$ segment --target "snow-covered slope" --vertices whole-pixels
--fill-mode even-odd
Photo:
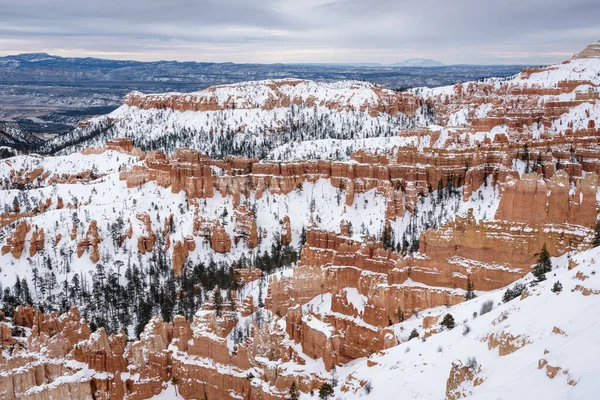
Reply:
[[[395,136],[400,129],[425,125],[427,118],[419,100],[413,96],[394,92],[368,83],[355,81],[327,83],[297,80],[270,80],[212,87],[199,92],[186,94],[176,93],[144,95],[136,91],[127,96],[125,104],[111,114],[93,119],[69,134],[56,139],[44,146],[45,151],[62,150],[66,152],[92,145],[99,145],[114,137],[130,137],[142,149],[160,149],[172,154],[177,147],[192,147],[213,157],[236,155],[263,157],[274,148],[292,141],[331,139],[354,139]]]
[[[365,380],[371,382],[373,388],[369,396],[364,390],[335,393],[345,399],[364,398],[390,399],[407,398],[432,399],[450,398],[489,399],[541,398],[548,399],[594,399],[600,390],[600,383],[596,378],[600,372],[600,343],[596,340],[600,318],[600,263],[600,247],[573,256],[567,255],[553,260],[554,269],[547,280],[538,284],[530,274],[518,282],[526,285],[525,294],[506,303],[502,300],[506,289],[480,295],[475,299],[455,306],[432,309],[393,327],[405,341],[414,328],[420,336],[379,354],[358,360],[336,370],[341,383]],[[472,366],[475,378],[453,383],[457,386],[451,393],[447,392],[448,383],[453,364],[467,366],[470,357],[477,362]],[[446,314],[452,314],[457,326],[450,331],[438,325]],[[424,329],[424,318],[438,317],[438,323]],[[481,316],[482,306],[487,302],[492,302],[492,310]],[[551,290],[557,281],[562,285],[562,292],[556,293]],[[425,338],[426,332],[442,331]],[[569,263],[576,268],[568,270]]]

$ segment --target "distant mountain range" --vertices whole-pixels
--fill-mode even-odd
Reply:
[[[392,66],[403,67],[438,67],[446,65],[436,60],[421,58],[411,58],[397,63],[391,64]]]

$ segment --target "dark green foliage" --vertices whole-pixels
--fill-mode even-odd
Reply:
[[[503,298],[503,302],[505,303],[510,301],[520,296],[525,288],[525,285],[521,283],[516,283],[512,288],[508,288],[504,294]]]
[[[419,336],[417,329],[416,328],[412,330],[408,338],[409,341],[413,339],[414,338],[418,338]]]
[[[298,400],[300,395],[299,391],[296,385],[296,382],[294,381],[291,386],[288,393],[288,400]]]
[[[561,292],[563,287],[560,281],[556,281],[553,286],[551,290],[553,292],[557,294]]]
[[[222,296],[221,290],[217,285],[213,293],[213,301],[215,312],[219,318],[222,314],[223,297]]]
[[[150,320],[152,316],[152,305],[148,302],[143,299],[140,299],[138,309],[138,321],[136,327],[136,335],[139,336],[143,331],[145,326]]]
[[[538,282],[546,279],[545,274],[552,270],[552,264],[550,259],[550,255],[547,249],[546,244],[544,244],[541,251],[538,259],[538,263],[534,266],[533,274],[536,278]]]
[[[329,383],[325,383],[320,387],[319,392],[319,398],[325,400],[329,399],[330,397],[334,395],[334,391],[332,386]]]
[[[450,330],[454,328],[455,326],[455,322],[454,317],[450,314],[446,314],[443,319],[441,323],[441,325]]]

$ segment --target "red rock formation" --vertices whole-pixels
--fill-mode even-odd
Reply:
[[[30,246],[29,253],[30,257],[33,257],[38,252],[43,250],[45,241],[44,230],[43,228],[39,229],[35,228],[37,229],[32,233],[32,236],[30,242]]]
[[[240,239],[243,239],[249,248],[255,248],[258,244],[258,230],[255,216],[253,211],[248,209],[243,205],[239,205],[234,211],[235,219],[236,223],[234,240],[236,245]]]
[[[419,254],[407,260],[402,260],[391,274],[391,282],[400,283],[409,278],[415,281],[435,286],[466,288],[467,277],[471,276],[472,284],[476,290],[491,290],[505,286],[529,272],[531,265],[535,263],[540,250],[545,243],[552,255],[560,255],[574,247],[589,246],[591,230],[580,227],[548,225],[530,225],[523,223],[500,221],[477,221],[470,215],[466,218],[458,217],[436,231],[428,230],[421,235],[420,241]]]
[[[226,253],[230,251],[231,247],[231,238],[219,220],[210,220],[200,217],[196,217],[194,220],[194,234],[199,235],[209,240],[211,248],[215,251],[221,253]]]
[[[98,246],[102,239],[99,234],[96,220],[92,220],[89,226],[86,234],[84,238],[79,241],[77,245],[77,255],[79,259],[91,246],[90,256],[90,260],[96,264],[100,258]]]
[[[456,400],[467,397],[471,394],[470,388],[474,386],[480,386],[484,381],[484,377],[481,376],[481,367],[477,365],[471,366],[463,365],[461,361],[453,362],[446,385],[446,399],[451,400]]]
[[[8,254],[10,252],[14,258],[19,259],[24,249],[27,233],[31,230],[31,226],[25,221],[22,221],[17,224],[15,229],[11,235],[6,241],[7,244],[1,248],[2,255]]]
[[[14,312],[14,316],[13,318],[16,325],[31,328],[33,327],[34,316],[35,312],[34,308],[31,306],[17,306]]]
[[[172,263],[174,271],[177,276],[181,276],[184,264],[189,254],[189,250],[186,244],[179,241],[175,241],[173,247],[173,254]]]
[[[283,246],[290,244],[292,240],[292,231],[289,216],[286,215],[283,219],[282,223],[281,234],[281,242]]]
[[[503,194],[496,215],[496,219],[533,224],[557,224],[568,223],[590,227],[594,226],[596,219],[596,194],[598,182],[598,176],[593,173],[588,174],[583,178],[578,180],[574,195],[570,195],[570,182],[569,175],[563,171],[559,171],[551,178],[546,180],[535,173],[523,176],[521,180],[510,178],[503,186]]]
[[[151,224],[150,216],[145,213],[140,214],[136,214],[136,218],[143,223],[146,234],[138,237],[138,251],[142,254],[152,251],[156,238],[156,234],[153,232]]]

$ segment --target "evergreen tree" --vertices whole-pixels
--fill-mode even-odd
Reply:
[[[301,232],[300,239],[300,244],[302,248],[306,242],[306,229],[303,225]]]
[[[542,281],[546,279],[545,274],[552,270],[552,264],[550,259],[550,255],[548,251],[545,242],[538,258],[538,262],[534,268],[533,273],[537,280],[538,281]]]
[[[332,386],[328,383],[325,383],[320,387],[319,392],[319,398],[323,400],[327,400],[328,399],[335,394]]]
[[[413,339],[414,338],[418,338],[419,336],[417,329],[416,328],[412,330],[410,334],[408,339],[409,341]]]
[[[143,331],[145,327],[150,320],[152,316],[152,304],[142,298],[139,302],[138,307],[138,312],[136,330],[136,335],[139,336]]]
[[[393,232],[391,226],[387,225],[384,228],[383,232],[382,237],[383,246],[385,250],[393,250],[394,243]]]
[[[560,281],[556,281],[553,286],[551,290],[552,292],[557,294],[561,292],[562,290],[562,283],[561,285]]]
[[[450,314],[446,314],[443,319],[441,323],[441,325],[445,327],[450,330],[454,328],[455,326],[455,322],[454,317]]]
[[[288,400],[298,400],[300,395],[299,391],[297,388],[295,381],[293,381],[291,386],[289,390],[288,396]]]
[[[258,307],[263,308],[264,306],[263,298],[262,279],[258,282],[259,287],[258,300]]]

